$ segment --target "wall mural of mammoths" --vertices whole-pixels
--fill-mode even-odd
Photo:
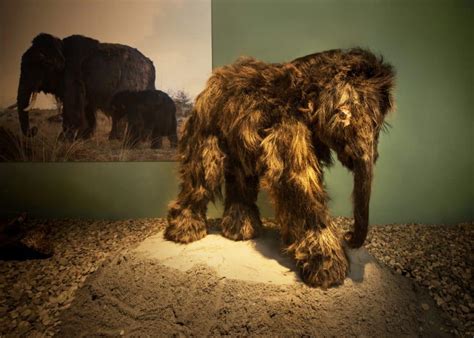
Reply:
[[[41,33],[34,38],[30,47],[22,56],[21,69],[17,99],[17,107],[22,131],[24,135],[34,136],[37,131],[36,127],[30,128],[28,110],[31,100],[35,93],[42,92],[52,94],[63,103],[63,138],[71,140],[76,137],[87,138],[93,134],[96,124],[96,111],[99,109],[110,115],[110,101],[114,94],[120,91],[154,89],[155,75],[155,69],[152,62],[136,49],[120,44],[101,43],[94,39],[78,35],[74,35],[61,39],[45,33]],[[112,124],[111,138],[117,138],[117,123],[113,119]]]
[[[276,216],[286,248],[296,261],[303,279],[308,285],[326,287],[342,283],[347,274],[348,262],[343,248],[344,240],[353,248],[362,247],[367,235],[373,167],[378,156],[377,146],[380,132],[387,114],[393,107],[392,91],[395,77],[393,67],[367,50],[356,48],[348,50],[331,50],[302,57],[287,63],[268,64],[251,58],[241,58],[233,64],[215,70],[203,92],[196,99],[194,111],[186,122],[179,144],[181,185],[177,200],[170,204],[165,238],[185,244],[197,240],[207,235],[206,215],[207,203],[221,196],[221,186],[225,182],[224,214],[221,222],[223,236],[236,240],[247,240],[257,235],[262,224],[256,202],[259,185],[268,189],[275,206]],[[332,164],[331,150],[335,152],[340,162],[354,174],[353,204],[355,221],[354,230],[342,235],[330,219],[323,182],[323,168]]]
[[[118,93],[113,97],[111,105],[112,116],[117,122],[124,118],[128,125],[128,145],[133,147],[143,140],[149,135],[151,135],[151,148],[157,149],[162,147],[162,137],[167,136],[170,142],[171,147],[176,147],[178,142],[177,135],[177,130],[176,107],[172,98],[164,92],[157,90],[146,90],[144,91],[123,91]]]

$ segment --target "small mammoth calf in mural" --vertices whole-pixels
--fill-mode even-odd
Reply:
[[[371,186],[374,164],[378,156],[377,147],[380,132],[387,114],[393,107],[391,92],[394,80],[394,72],[391,66],[368,51],[360,49],[326,51],[299,58],[287,63],[268,64],[251,58],[242,58],[233,64],[217,69],[209,80],[205,89],[196,99],[194,111],[186,122],[179,146],[181,187],[177,200],[170,205],[166,238],[177,242],[186,243],[198,240],[207,234],[206,211],[208,202],[220,196],[221,186],[225,181],[225,207],[221,225],[223,236],[235,240],[245,240],[256,236],[262,226],[256,202],[259,185],[267,188],[276,208],[276,215],[287,250],[296,260],[303,280],[310,285],[326,287],[342,283],[348,272],[348,263],[343,247],[344,240],[353,248],[362,247],[367,235]],[[354,174],[353,208],[355,221],[353,230],[341,236],[329,216],[323,180],[323,168],[332,164],[331,150],[335,152],[340,162]]]
[[[113,97],[111,105],[112,113],[112,117],[117,121],[124,119],[128,125],[128,140],[127,145],[134,148],[140,142],[151,136],[151,148],[157,149],[162,147],[162,137],[167,136],[170,142],[171,147],[177,147],[177,131],[176,108],[174,101],[164,92],[157,90],[147,90],[143,91],[123,91],[118,93]]]

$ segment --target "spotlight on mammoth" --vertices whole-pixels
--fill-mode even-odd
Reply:
[[[342,283],[348,272],[348,261],[343,248],[344,240],[353,249],[362,246],[367,236],[373,168],[378,156],[377,147],[380,132],[387,114],[393,107],[392,93],[395,75],[392,66],[367,50],[357,48],[348,50],[332,50],[305,56],[286,63],[269,64],[250,58],[240,58],[233,64],[216,69],[204,89],[196,99],[194,110],[185,124],[179,144],[181,185],[177,199],[170,205],[165,238],[176,242],[187,243],[201,239],[207,234],[206,212],[208,203],[221,195],[221,186],[225,183],[224,212],[221,225],[223,236],[235,240],[245,240],[257,236],[262,225],[256,203],[259,186],[267,188],[275,205],[276,216],[287,251],[295,259],[303,280],[310,285],[324,288]],[[352,230],[343,235],[330,220],[323,180],[323,170],[332,164],[331,150],[336,154],[339,161],[354,174],[353,203],[354,223]]]
[[[21,128],[24,135],[33,136],[37,133],[37,127],[30,127],[28,110],[31,106],[36,93],[41,92],[54,95],[63,105],[63,127],[62,138],[69,140],[91,137],[96,127],[96,111],[100,109],[106,114],[110,115],[110,101],[115,93],[126,90],[137,90],[155,89],[155,69],[151,60],[146,57],[135,48],[119,44],[103,43],[91,38],[79,35],[74,35],[61,39],[46,33],[41,33],[34,38],[31,45],[22,56],[21,65],[21,72],[17,96],[17,106]],[[112,119],[111,139],[118,138],[117,121]]]

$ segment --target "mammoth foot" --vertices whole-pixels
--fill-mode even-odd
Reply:
[[[162,138],[160,137],[156,137],[158,138],[154,138],[151,142],[151,149],[158,149],[162,148]]]
[[[110,133],[108,139],[111,140],[120,140],[120,138],[118,134],[114,133]]]
[[[116,130],[112,129],[109,134],[108,139],[111,140],[123,140],[126,135],[124,131],[122,130]]]
[[[172,135],[168,137],[168,138],[170,142],[170,147],[172,148],[176,148],[178,144],[178,140],[177,135]]]
[[[239,240],[246,240],[257,237],[262,226],[257,207],[254,205],[249,206],[237,203],[231,205],[225,212],[221,223],[222,231],[222,235],[227,238],[238,241]]]
[[[37,134],[38,130],[37,126],[33,127],[26,131],[27,132],[23,134],[28,137],[33,137]]]
[[[128,149],[133,149],[138,148],[139,145],[141,140],[138,138],[127,138],[125,144],[124,142],[124,147]]]
[[[292,253],[297,263],[301,277],[305,283],[311,286],[325,289],[329,287],[342,284],[348,272],[349,266],[347,258],[343,249],[341,241],[331,228],[325,228],[324,229],[312,230],[307,231],[304,237],[288,247],[288,252]]]
[[[80,130],[78,133],[77,138],[79,138],[83,140],[86,140],[92,138],[93,135],[95,130],[92,128],[86,128],[88,129]]]
[[[177,203],[170,208],[168,215],[168,225],[164,234],[165,238],[172,241],[180,243],[189,243],[201,239],[207,235],[207,228],[205,216],[202,216],[197,214],[189,208],[182,208]]]
[[[73,142],[76,138],[76,132],[72,130],[65,130],[59,134],[59,140],[62,142]]]

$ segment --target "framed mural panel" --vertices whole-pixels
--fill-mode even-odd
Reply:
[[[60,162],[65,161],[172,161],[176,159],[176,149],[180,127],[192,109],[195,96],[201,91],[212,70],[211,31],[211,0],[200,0],[72,1],[51,0],[40,2],[22,0],[20,4],[16,2],[3,3],[2,45],[6,47],[0,57],[2,71],[0,105],[0,161]],[[18,25],[19,16],[28,25]]]

